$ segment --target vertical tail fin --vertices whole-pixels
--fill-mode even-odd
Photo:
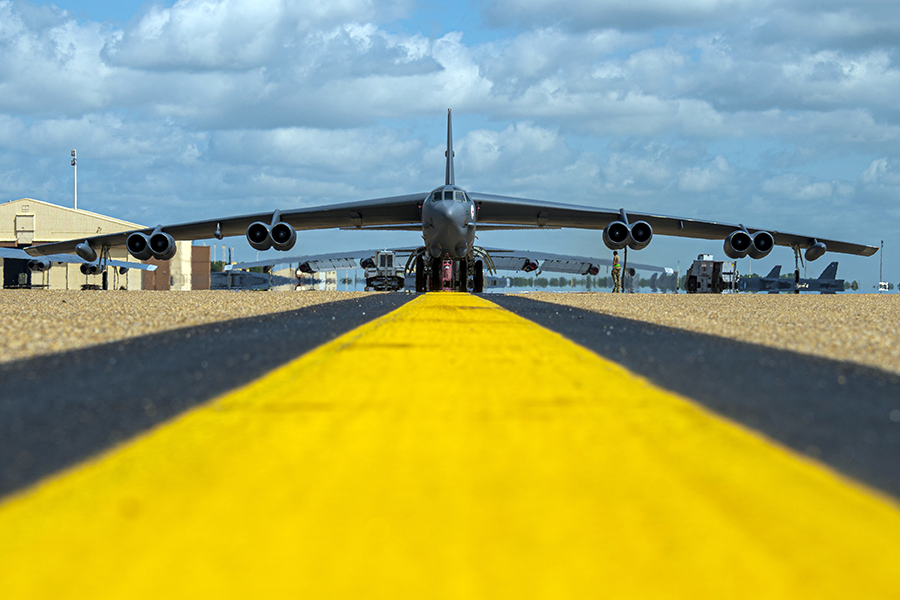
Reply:
[[[818,279],[836,279],[837,274],[838,262],[832,262],[827,266]]]
[[[445,153],[446,159],[445,181],[445,185],[455,185],[454,160],[453,162],[454,154],[452,142],[452,110],[448,109],[447,142],[447,149]]]
[[[781,265],[776,265],[765,278],[769,278],[778,279],[780,276]]]

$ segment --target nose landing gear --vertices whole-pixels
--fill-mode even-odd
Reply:
[[[484,285],[484,262],[473,258],[458,260],[447,258],[436,259],[426,255],[424,247],[418,249],[407,264],[407,273],[414,259],[416,292],[421,293],[429,291],[455,291],[466,292],[470,290],[475,293],[482,293]]]

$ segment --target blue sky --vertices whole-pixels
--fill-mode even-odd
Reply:
[[[442,183],[445,109],[454,108],[458,183],[470,190],[711,219],[876,245],[885,239],[885,278],[900,284],[900,152],[899,3],[882,0],[682,0],[612,0],[608,1],[484,0],[456,3],[373,0],[310,1],[184,0],[177,2],[62,2],[51,5],[17,0],[0,0],[0,202],[27,196],[66,205],[71,204],[70,148],[79,149],[79,207],[148,225],[421,191]],[[596,232],[483,233],[481,244],[601,256],[609,255]],[[416,237],[376,233],[318,232],[301,235],[296,251],[313,253],[359,247],[412,244]],[[637,255],[641,262],[683,267],[700,252],[722,256],[721,243],[659,238]],[[841,262],[840,276],[875,285],[879,260],[830,255]],[[766,273],[774,264],[793,265],[792,252],[779,248],[752,270]],[[233,239],[239,259],[254,256],[244,240]],[[826,260],[808,268],[816,276]]]

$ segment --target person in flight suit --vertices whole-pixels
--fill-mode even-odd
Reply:
[[[614,285],[613,289],[613,293],[622,293],[621,274],[621,266],[617,250],[613,252],[613,257],[612,276]]]

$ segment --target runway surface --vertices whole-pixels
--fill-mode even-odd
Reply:
[[[745,346],[515,298],[497,299],[513,313],[472,295],[429,293],[308,353],[315,341],[265,365],[233,358],[277,348],[284,332],[318,328],[324,340],[337,333],[340,306],[329,316],[290,315],[248,331],[216,360],[202,360],[231,335],[212,329],[104,349],[67,365],[97,368],[142,351],[143,381],[133,385],[151,397],[157,387],[203,389],[221,377],[232,376],[208,403],[194,391],[169,407],[167,416],[192,408],[150,430],[147,422],[123,434],[139,436],[29,487],[21,486],[0,505],[0,579],[4,597],[68,597],[205,596],[520,597],[897,597],[896,565],[900,556],[900,512],[896,501],[869,486],[893,493],[898,471],[880,452],[894,448],[888,398],[898,387],[889,374]],[[97,420],[83,415],[117,408],[143,423],[140,413],[116,391],[95,399],[85,390],[56,391],[79,406],[61,423],[35,417],[10,444],[23,443],[36,432],[57,432],[64,445]],[[4,394],[3,413],[14,419],[58,410],[54,404],[34,405]],[[805,368],[816,393],[790,395],[797,370]],[[855,480],[787,448],[787,444],[822,456]],[[3,381],[28,380],[25,365],[11,363]],[[381,315],[407,297],[384,295]],[[76,452],[72,464],[110,441]],[[736,380],[746,392],[729,402]],[[27,395],[39,387],[33,380],[19,391]],[[869,459],[859,444],[878,446]],[[534,322],[562,332],[584,348]],[[172,363],[158,371],[167,351]]]
[[[533,300],[520,296],[504,296],[491,299],[496,303],[562,335],[666,389],[689,398],[722,415],[761,432],[794,449],[820,461],[900,499],[900,375],[877,369],[713,336],[705,335]],[[588,382],[597,377],[585,373]]]
[[[407,302],[407,295],[380,294],[276,314],[232,320],[162,332],[71,351],[0,364],[0,497],[131,437],[186,410],[244,384],[318,346]]]

